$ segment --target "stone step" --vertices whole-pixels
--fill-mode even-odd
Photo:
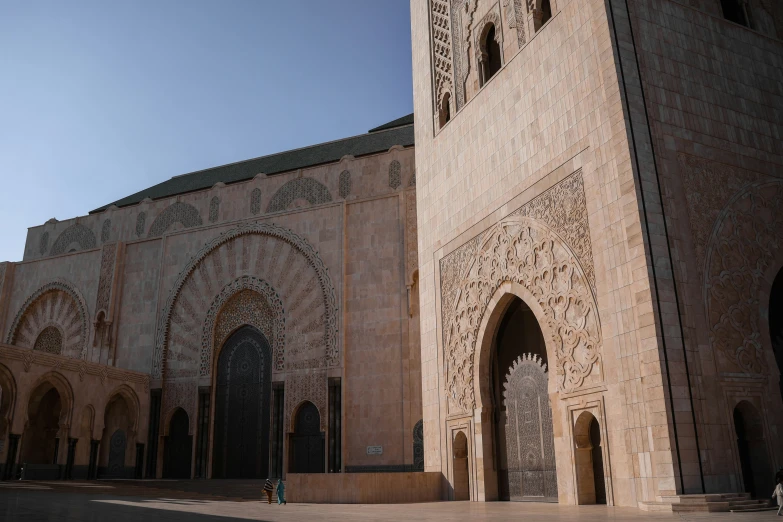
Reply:
[[[730,509],[730,512],[734,512],[738,513],[749,512],[774,511],[778,510],[778,506],[758,505],[756,506],[743,506]]]

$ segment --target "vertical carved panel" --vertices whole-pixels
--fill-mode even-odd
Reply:
[[[209,215],[209,222],[214,223],[218,220],[219,212],[220,200],[216,195],[210,200]]]
[[[477,6],[477,0],[452,0],[450,16],[451,22],[453,45],[454,79],[456,106],[458,111],[467,101],[466,96],[465,85],[470,72],[470,60],[469,56],[471,36],[471,29],[473,25],[473,19]]]
[[[395,190],[401,185],[401,165],[399,161],[394,160],[390,163],[389,170],[389,187]]]
[[[135,230],[137,237],[141,237],[144,233],[146,220],[146,212],[140,212],[137,216]]]
[[[453,91],[452,39],[451,33],[450,4],[449,0],[431,0],[430,4],[431,8],[430,14],[433,40],[432,50],[433,56],[433,72],[435,92],[435,112],[440,105],[440,100],[445,93]]]
[[[258,187],[251,192],[251,214],[256,215],[260,213],[261,207],[261,191]]]
[[[327,418],[327,377],[325,372],[321,371],[315,371],[311,372],[300,372],[289,374],[286,379],[285,388],[285,418],[287,423],[291,422],[294,409],[304,401],[311,401],[318,409],[320,414],[321,432],[326,430],[325,422]],[[286,432],[288,430],[290,424],[287,424]]]
[[[405,230],[406,252],[406,263],[407,267],[406,274],[410,277],[414,271],[418,269],[417,217],[416,196],[415,191],[410,191],[405,194],[406,202],[406,225]]]
[[[113,280],[117,250],[117,244],[103,246],[102,253],[101,266],[98,293],[97,295],[95,313],[102,311],[107,315],[109,312]]]
[[[423,429],[423,420],[419,420],[415,425],[413,431],[413,471],[424,471],[424,452]]]
[[[347,169],[340,174],[339,181],[339,195],[344,199],[350,195],[352,186],[351,174]]]

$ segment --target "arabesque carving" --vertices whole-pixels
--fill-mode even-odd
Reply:
[[[77,251],[92,249],[96,247],[96,239],[94,233],[87,227],[79,223],[75,223],[64,230],[58,237],[51,249],[50,255],[59,255],[65,253],[67,248],[75,243],[78,247]]]
[[[168,230],[170,226],[176,223],[180,223],[185,228],[189,228],[202,225],[203,223],[198,211],[194,206],[187,203],[177,201],[171,204],[158,215],[153,222],[148,233],[148,237],[152,238],[161,236]]]
[[[441,100],[445,93],[452,92],[453,88],[452,38],[451,34],[450,5],[450,0],[430,0],[430,17],[433,39],[432,51],[435,87],[435,113],[440,105]]]
[[[471,411],[476,405],[473,379],[479,328],[492,296],[504,282],[516,282],[530,292],[544,316],[539,318],[545,337],[554,357],[550,357],[558,391],[573,392],[586,385],[597,385],[603,381],[601,362],[601,335],[596,303],[588,281],[576,257],[566,243],[553,230],[528,218],[517,216],[507,218],[490,229],[483,237],[476,252],[470,261],[466,273],[458,283],[454,304],[445,314],[444,328],[445,352],[447,364],[447,387],[450,411]]]
[[[710,342],[717,354],[719,368],[726,372],[743,372],[763,375],[768,372],[761,342],[759,297],[765,273],[780,256],[782,248],[780,234],[783,229],[783,181],[776,180],[754,184],[732,198],[721,213],[713,229],[708,246],[704,274],[704,295],[709,327]]]
[[[117,243],[104,246],[102,252],[100,275],[98,292],[96,302],[96,314],[101,311],[108,314],[109,310],[116,258],[117,250]]]

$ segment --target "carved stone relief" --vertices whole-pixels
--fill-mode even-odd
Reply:
[[[252,276],[243,276],[227,285],[214,300],[207,313],[203,328],[200,363],[200,376],[211,376],[212,362],[214,355],[233,332],[242,325],[253,326],[262,332],[271,345],[275,369],[281,372],[285,367],[285,315],[282,302],[277,293],[267,282]]]
[[[549,227],[525,217],[514,216],[501,221],[482,236],[473,256],[468,259],[464,274],[456,283],[456,293],[451,304],[442,298],[442,307],[448,307],[444,313],[444,342],[447,365],[447,389],[450,411],[471,411],[476,405],[473,379],[479,328],[491,297],[503,282],[515,282],[529,291],[544,315],[540,319],[547,343],[553,350],[557,389],[568,393],[587,385],[597,385],[603,381],[600,357],[601,339],[597,305],[588,281],[575,255],[564,241]],[[457,271],[453,268],[449,270],[452,275]]]
[[[183,202],[174,202],[161,212],[156,218],[150,228],[148,235],[151,238],[162,236],[172,224],[179,223],[185,228],[189,228],[203,225],[202,220],[197,209],[191,205]]]
[[[87,308],[82,297],[69,283],[62,281],[54,281],[43,286],[30,296],[18,312],[12,324],[7,337],[7,343],[26,348],[33,348],[36,340],[42,331],[49,326],[57,326],[62,334],[62,354],[71,357],[82,358],[86,357],[87,333]]]
[[[596,288],[594,262],[593,258],[582,172],[578,171],[535,198],[512,214],[528,217],[541,221],[550,227],[564,240],[577,256],[594,293]]]
[[[451,9],[451,25],[453,36],[454,70],[454,77],[457,111],[467,102],[465,86],[471,69],[470,58],[473,22],[478,3],[477,0],[452,0]]]
[[[48,249],[49,236],[49,232],[44,232],[41,236],[39,243],[39,252],[41,255],[45,255]]]
[[[138,212],[136,223],[135,230],[137,237],[143,236],[145,228],[146,218],[146,212]]]
[[[61,355],[63,339],[63,333],[55,326],[48,326],[42,330],[36,339],[32,350]]]
[[[401,165],[399,161],[394,160],[390,163],[389,170],[389,186],[395,191],[401,184]]]
[[[162,413],[162,417],[167,423],[173,410],[177,408],[182,408],[188,414],[189,424],[189,434],[194,434],[195,430],[197,402],[197,395],[198,385],[196,380],[168,380],[163,383]],[[168,426],[163,426],[164,430],[168,430]]]
[[[705,253],[715,223],[719,215],[733,195],[738,193],[744,186],[760,180],[762,175],[682,153],[677,156],[681,169],[686,198],[688,203],[688,211],[692,237],[698,261],[697,265],[701,276],[703,276]]]
[[[165,369],[166,374],[186,372],[197,366],[204,344],[202,336],[207,315],[218,312],[209,305],[216,303],[215,296],[240,278],[251,275],[260,278],[276,292],[274,300],[261,286],[248,286],[267,296],[271,307],[286,311],[285,327],[286,351],[284,360],[286,369],[313,368],[339,365],[336,294],[323,261],[308,243],[293,232],[271,224],[258,224],[244,224],[219,236],[201,249],[181,272],[169,295],[158,325],[153,361],[152,375],[159,378]]]
[[[503,5],[510,28],[515,29],[517,33],[517,37],[518,47],[521,48],[526,44],[526,33],[525,29],[526,21],[526,6],[522,0],[503,0]]]
[[[430,0],[430,18],[433,38],[432,53],[435,95],[434,100],[436,114],[443,96],[448,92],[453,92],[452,36],[451,35],[450,4],[449,0]]]
[[[98,293],[97,296],[95,313],[102,311],[108,315],[114,273],[117,249],[117,244],[103,246],[102,254]]]
[[[285,400],[285,417],[288,428],[285,432],[292,431],[293,421],[292,416],[296,407],[304,401],[310,401],[318,408],[320,416],[321,427],[321,431],[325,431],[328,418],[327,407],[327,379],[326,372],[322,371],[314,371],[310,372],[300,372],[290,373],[286,376],[284,401]]]
[[[757,183],[747,187],[729,201],[719,216],[712,231],[707,249],[704,282],[705,303],[711,344],[716,352],[719,367],[722,371],[766,374],[768,370],[761,342],[759,297],[765,273],[779,257],[783,247],[781,235],[783,228],[783,181],[777,180]]]
[[[220,198],[216,196],[210,199],[209,216],[209,222],[214,223],[218,220],[219,214]]]
[[[96,244],[96,239],[94,233],[88,228],[76,222],[63,231],[57,239],[51,249],[50,255],[59,255],[65,253],[67,248],[75,243],[78,247],[78,250],[85,250],[95,248]]]
[[[110,238],[111,230],[111,219],[105,219],[102,224],[101,237],[101,242],[103,243],[107,242]]]
[[[261,208],[261,191],[259,188],[255,188],[251,193],[251,214],[256,215],[260,214]]]
[[[339,181],[339,193],[341,198],[345,199],[350,195],[352,186],[351,174],[347,169],[340,174]]]
[[[321,183],[311,178],[298,178],[285,183],[274,195],[267,208],[267,213],[277,212],[287,210],[296,200],[305,200],[311,205],[327,203],[332,201],[332,197],[327,187]]]

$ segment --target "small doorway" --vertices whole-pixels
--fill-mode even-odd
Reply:
[[[607,499],[603,460],[603,455],[601,431],[599,422],[592,413],[585,411],[579,415],[574,428],[574,437],[576,446],[575,453],[578,501],[579,505],[590,504],[607,504]]]
[[[56,465],[58,460],[59,440],[58,435],[62,404],[60,395],[56,389],[50,386],[47,391],[45,385],[33,392],[28,409],[29,415],[29,421],[24,434],[21,463],[31,464]]]
[[[186,412],[182,409],[178,408],[172,417],[170,422],[169,435],[165,438],[164,453],[164,463],[163,478],[186,479],[191,478],[192,437],[189,434],[189,418]]]
[[[464,432],[460,431],[456,435],[453,442],[453,463],[454,501],[470,500],[470,486],[468,460],[468,449],[467,438]]]
[[[325,468],[324,449],[324,434],[320,430],[320,415],[317,408],[312,402],[306,401],[299,408],[296,414],[295,430],[291,437],[291,458],[290,473],[323,473]]]
[[[734,408],[733,417],[741,468],[741,472],[745,491],[751,494],[753,499],[769,498],[774,485],[774,475],[767,452],[766,444],[761,416],[753,405],[747,401],[742,401]]]

